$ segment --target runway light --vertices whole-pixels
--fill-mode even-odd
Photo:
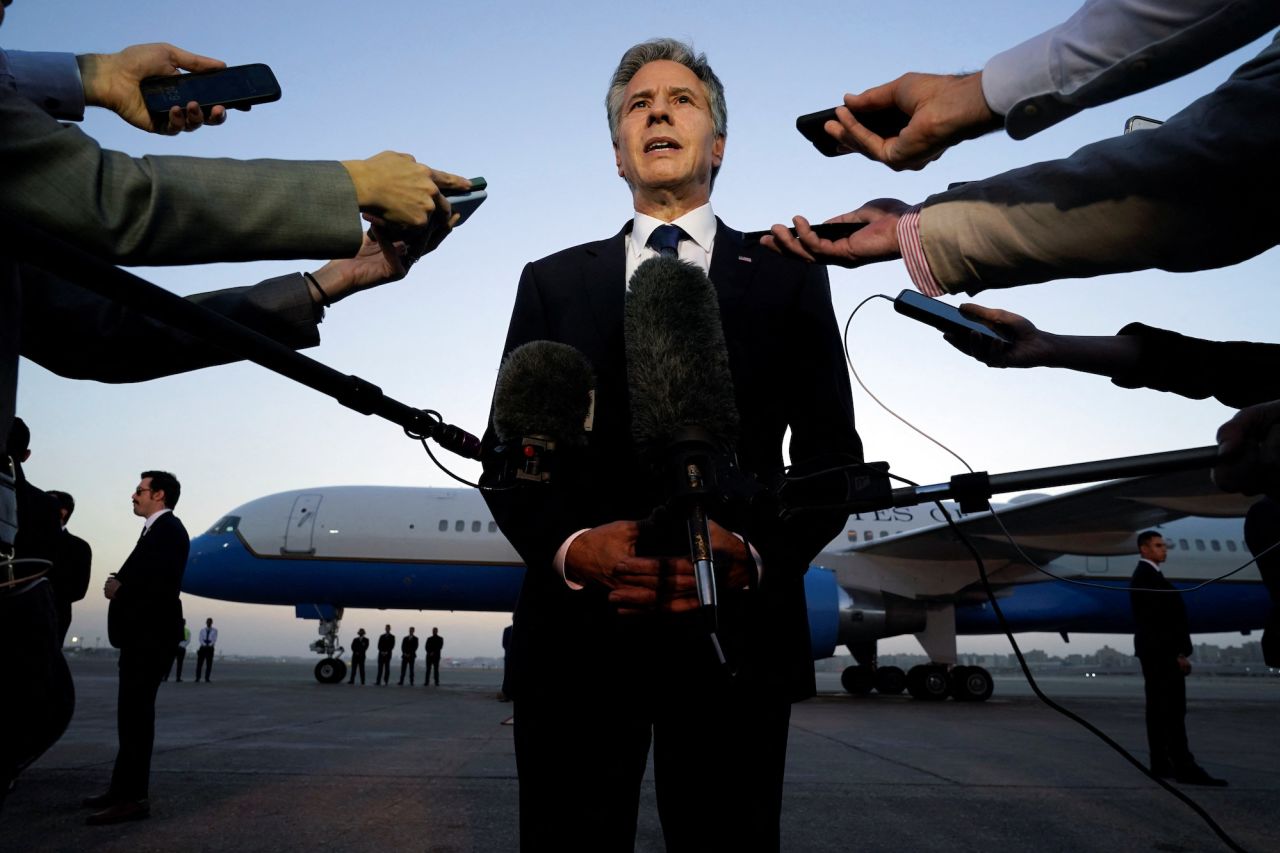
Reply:
[[[336,534],[340,533],[340,529],[330,529],[328,532],[331,534]]]

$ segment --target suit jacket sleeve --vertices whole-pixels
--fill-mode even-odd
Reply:
[[[803,264],[803,281],[782,352],[789,355],[792,381],[788,382],[783,400],[791,433],[789,455],[794,473],[804,473],[863,460],[862,444],[855,428],[852,398],[843,346],[834,316],[826,267]],[[757,542],[766,565],[777,565],[779,555],[787,564],[807,568],[810,560],[843,529],[848,513],[839,511],[799,513],[781,527],[780,535]]]
[[[135,158],[102,148],[78,129],[58,123],[6,85],[0,87],[0,207],[6,214],[120,264],[182,264],[300,257],[327,258],[353,255],[362,239],[354,187],[344,168],[338,162],[210,159],[158,156]]]
[[[118,573],[119,587],[111,603],[109,617],[109,634],[112,621],[121,629],[120,646],[138,643],[168,645],[180,638],[181,612],[179,601],[181,583],[189,553],[189,538],[182,523],[170,513],[154,522],[149,532],[143,537]]]
[[[928,198],[919,220],[921,241],[931,272],[946,291],[976,293],[985,289],[1154,268],[1172,271],[1191,271],[1231,265],[1267,250],[1280,239],[1274,224],[1274,200],[1280,192],[1280,159],[1273,154],[1280,143],[1280,123],[1259,118],[1280,115],[1280,41],[1273,41],[1259,56],[1236,71],[1226,83],[1173,116],[1163,127],[1107,139],[1081,149],[1069,158],[1031,165]]]
[[[83,289],[46,271],[24,265],[21,269],[22,301],[20,354],[64,377],[112,382],[135,382],[237,360],[227,353],[181,331]],[[188,296],[189,300],[249,327],[297,350],[319,343],[318,315],[302,275],[295,274],[265,280],[256,285]],[[139,360],[131,344],[145,340],[157,357]]]

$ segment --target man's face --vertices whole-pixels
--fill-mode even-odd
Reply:
[[[1167,547],[1165,542],[1162,537],[1157,536],[1149,540],[1144,544],[1140,546],[1140,555],[1144,558],[1158,565],[1163,563],[1166,559],[1167,555]]]
[[[615,152],[619,174],[631,185],[639,209],[641,199],[665,190],[694,202],[686,209],[692,209],[709,200],[712,167],[719,165],[723,156],[725,139],[716,136],[705,87],[692,71],[677,62],[662,60],[642,65],[625,90]]]
[[[151,478],[147,477],[142,479],[135,489],[132,497],[133,509],[134,514],[140,517],[145,518],[164,508],[164,494],[163,490],[156,491],[151,488]]]

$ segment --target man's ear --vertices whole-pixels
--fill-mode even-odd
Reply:
[[[713,165],[718,168],[722,164],[726,141],[726,135],[719,135],[716,139],[713,145]]]
[[[615,161],[618,175],[626,180],[626,176],[623,168],[621,155],[619,147],[615,142],[613,145],[615,156]]]

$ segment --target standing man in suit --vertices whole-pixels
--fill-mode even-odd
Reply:
[[[180,496],[180,484],[171,473],[145,470],[132,496],[134,514],[145,519],[142,535],[118,572],[107,578],[103,593],[109,599],[108,632],[111,645],[119,649],[118,731],[119,747],[109,788],[105,793],[85,799],[84,806],[98,809],[86,821],[93,825],[111,824],[149,817],[149,774],[155,731],[155,701],[159,685],[172,659],[173,647],[183,628],[179,592],[189,550],[189,538],[184,526],[172,512]]]
[[[209,682],[218,634],[218,630],[213,625],[212,617],[206,619],[206,626],[199,631],[198,638],[197,659],[195,680],[198,684],[203,669],[205,682]]]
[[[380,636],[377,647],[378,657],[375,685],[389,685],[391,657],[396,647],[396,637],[391,631],[391,627],[388,623],[385,627],[384,634]]]
[[[74,497],[65,491],[51,490],[47,493],[58,503],[62,530],[58,543],[55,561],[55,570],[52,575],[58,609],[60,644],[64,644],[72,618],[72,603],[82,600],[86,595],[91,575],[92,551],[88,543],[68,530],[67,525],[75,507]]]
[[[1139,561],[1131,581],[1131,603],[1135,625],[1135,654],[1141,662],[1146,700],[1146,723],[1150,754],[1150,769],[1154,775],[1174,778],[1182,784],[1224,786],[1228,782],[1213,777],[1197,764],[1189,750],[1185,726],[1186,706],[1185,678],[1191,671],[1189,657],[1193,651],[1183,598],[1164,576],[1160,567],[1167,557],[1166,543],[1158,531],[1148,530],[1138,535]]]
[[[444,639],[438,634],[438,628],[433,627],[431,636],[425,640],[426,671],[424,677],[424,687],[428,685],[434,675],[434,685],[439,686],[439,667]]]
[[[362,686],[365,684],[365,666],[366,654],[370,643],[364,628],[359,628],[357,637],[352,643],[351,652],[352,650],[351,670],[348,683],[353,685],[358,670]]]
[[[401,642],[402,664],[399,685],[403,686],[405,682],[405,674],[408,673],[410,686],[414,685],[414,678],[417,652],[419,647],[419,639],[414,634],[415,629],[410,626],[408,635]]]
[[[813,514],[752,538],[761,558],[759,568],[741,539],[716,524],[711,527],[719,582],[720,635],[729,664],[719,666],[692,597],[690,554],[638,550],[641,524],[662,500],[649,487],[632,443],[623,333],[624,300],[631,275],[643,260],[660,254],[650,236],[678,229],[670,251],[707,271],[716,289],[741,427],[737,452],[741,469],[767,479],[781,474],[783,434],[791,428],[790,458],[795,465],[861,460],[848,380],[825,271],[749,245],[710,210],[711,188],[725,153],[727,118],[722,85],[703,56],[675,40],[659,39],[629,48],[614,73],[605,101],[618,172],[630,190],[634,216],[612,238],[571,248],[525,266],[516,297],[504,351],[541,339],[570,344],[590,359],[596,380],[593,424],[581,462],[563,465],[556,485],[484,493],[495,519],[528,566],[514,621],[507,689],[513,699],[523,849],[633,850],[641,780],[653,742],[658,808],[668,849],[776,849],[790,703],[813,695],[815,689],[803,587],[808,561],[843,527],[844,514]],[[492,422],[486,434],[485,483],[494,484],[503,471]]]

